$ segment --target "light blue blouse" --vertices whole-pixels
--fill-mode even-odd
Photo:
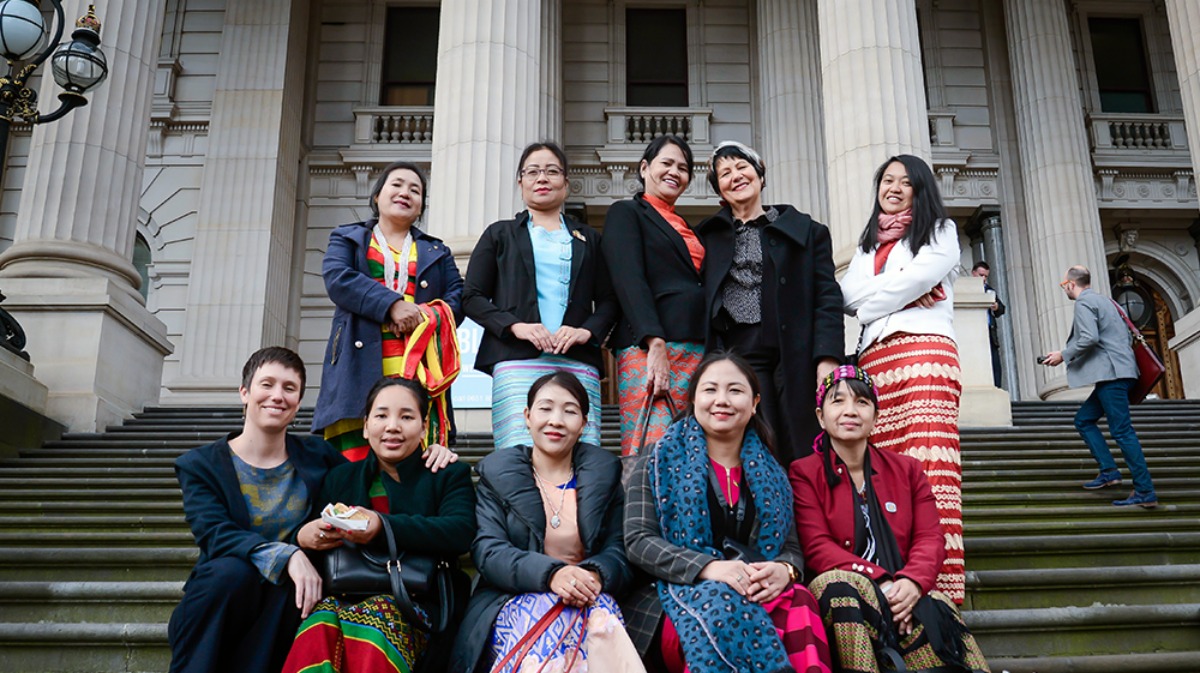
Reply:
[[[549,231],[533,223],[532,218],[527,222],[533,250],[539,311],[541,322],[548,331],[553,334],[561,327],[569,299],[572,259],[572,236],[560,214],[560,228],[556,231]]]

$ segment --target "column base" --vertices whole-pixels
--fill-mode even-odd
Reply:
[[[0,422],[6,430],[0,434],[0,457],[14,457],[22,450],[40,447],[44,442],[61,436],[64,426],[45,416],[48,394],[48,388],[34,377],[32,364],[8,350],[0,348]]]
[[[987,313],[994,300],[993,294],[984,291],[982,280],[975,277],[962,277],[955,282],[954,291],[955,312],[954,327],[960,365],[963,390],[960,402],[959,427],[1007,427],[1012,425],[1011,395],[994,385],[989,335],[987,325]]]
[[[167,340],[166,327],[126,290],[108,278],[9,278],[2,279],[7,300],[3,306],[18,319],[28,336],[28,352],[48,393],[45,405],[46,415],[76,432],[96,432],[125,419],[148,404],[158,402],[164,357],[173,351],[173,345]]]
[[[1175,353],[1179,361],[1181,377],[1186,399],[1200,399],[1200,309],[1196,309],[1185,315],[1175,323],[1176,336],[1170,340],[1168,345]]]
[[[238,376],[231,377],[207,379],[189,378],[164,382],[162,392],[161,403],[169,405],[190,405],[194,406],[209,405],[241,405],[239,390],[240,380]],[[303,401],[314,405],[317,391],[310,386],[305,392]]]

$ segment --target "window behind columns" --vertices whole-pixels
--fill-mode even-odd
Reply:
[[[1147,113],[1155,112],[1151,81],[1141,21],[1135,18],[1089,17],[1088,23],[1102,112]]]
[[[630,106],[665,107],[689,107],[688,77],[687,24],[685,8],[660,9],[628,8],[626,12],[626,104]]]
[[[149,266],[152,261],[152,256],[150,247],[142,234],[136,233],[132,259],[132,263],[141,278],[140,292],[144,299],[148,299],[149,283]]]
[[[388,106],[432,106],[434,102],[440,11],[438,7],[393,7],[388,8],[386,21],[380,104]]]

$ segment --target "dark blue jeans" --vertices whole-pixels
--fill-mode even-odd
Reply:
[[[1140,442],[1131,422],[1128,393],[1134,382],[1134,378],[1097,382],[1093,391],[1077,412],[1074,421],[1075,426],[1100,468],[1101,472],[1118,471],[1115,461],[1102,433],[1096,423],[1103,416],[1107,417],[1111,434],[1122,452],[1126,465],[1131,472],[1135,491],[1144,494],[1154,494],[1154,489]]]

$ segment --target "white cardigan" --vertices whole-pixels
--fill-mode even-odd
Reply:
[[[960,261],[960,251],[957,227],[953,220],[946,219],[939,223],[929,243],[914,257],[905,240],[898,242],[891,251],[880,275],[874,273],[874,251],[864,253],[859,247],[840,282],[844,299],[844,309],[847,314],[857,317],[865,330],[859,345],[859,352],[876,341],[898,332],[941,335],[953,339],[954,298],[953,287]],[[941,283],[947,299],[935,303],[932,308],[903,308]]]

